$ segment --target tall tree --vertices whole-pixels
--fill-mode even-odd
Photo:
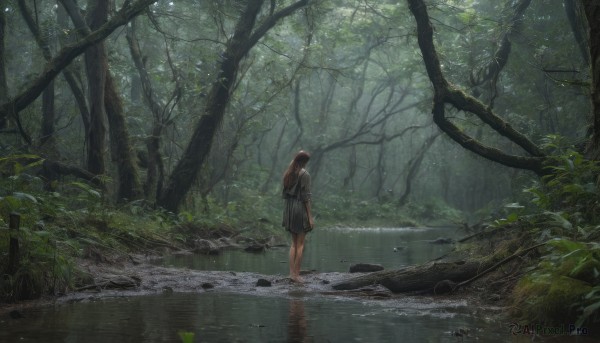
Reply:
[[[86,164],[88,172],[98,175],[103,175],[106,171],[106,163],[105,158],[107,126],[106,120],[105,97],[105,87],[107,71],[105,67],[108,64],[107,59],[106,49],[103,42],[98,42],[88,48],[85,52],[85,67],[88,85],[88,100],[90,107],[90,125],[88,134]],[[96,30],[108,19],[109,2],[105,1],[89,0],[87,5],[88,9],[86,21],[91,30]]]
[[[122,100],[113,77],[109,68],[108,59],[104,43],[100,42],[86,51],[85,56],[86,71],[88,76],[90,111],[90,126],[88,132],[88,170],[96,174],[102,174],[89,168],[100,168],[100,162],[104,163],[105,142],[104,137],[108,129],[112,159],[115,163],[118,174],[118,182],[117,197],[119,201],[126,199],[131,200],[139,198],[142,194],[140,181],[126,124]],[[108,3],[100,0],[94,8],[90,2],[87,6],[92,9],[88,14],[87,25],[71,1],[63,0],[65,7],[79,30],[87,35],[108,17]]]
[[[65,68],[63,74],[70,88],[78,108],[84,127],[85,137],[85,141],[87,141],[87,132],[89,132],[89,111],[85,94],[83,87],[82,77],[79,72],[80,69],[79,62],[74,62],[69,67]],[[69,34],[69,17],[64,5],[64,1],[61,1],[62,5],[57,8],[57,20],[59,27],[59,31],[66,33],[58,37],[62,48],[77,34]]]
[[[210,151],[213,140],[224,115],[232,93],[233,86],[235,82],[240,62],[266,33],[282,19],[290,15],[307,4],[309,0],[301,0],[276,12],[272,11],[262,23],[255,29],[255,23],[265,0],[248,0],[235,28],[233,36],[227,43],[221,58],[218,74],[209,92],[203,112],[194,130],[192,137],[181,158],[176,165],[169,178],[165,188],[158,198],[158,205],[172,211],[176,211],[180,206],[196,178],[198,173]]]
[[[42,117],[39,141],[39,145],[46,154],[56,158],[57,153],[55,143],[54,131],[55,113],[55,91],[54,82],[50,82],[48,86],[44,89],[42,97]],[[22,16],[41,50],[44,57],[47,61],[52,58],[51,43],[47,38],[50,35],[44,35],[41,31],[38,25],[26,4],[25,0],[19,0],[18,5]]]
[[[111,145],[111,152],[112,158],[116,166],[118,174],[118,182],[117,199],[118,201],[139,199],[143,194],[137,166],[134,154],[134,150],[130,140],[130,136],[126,125],[124,111],[121,97],[117,89],[116,83],[107,64],[104,67],[106,71],[106,78],[104,87],[104,102],[109,125],[109,134]]]
[[[588,33],[589,45],[589,55],[591,75],[591,101],[592,105],[591,126],[591,139],[588,147],[588,151],[591,157],[596,160],[600,160],[600,2],[592,0],[582,0],[589,29]]]
[[[5,36],[6,20],[4,10],[3,10],[6,6],[6,0],[0,0],[0,105],[8,101],[8,86],[6,77],[5,46]],[[6,126],[7,118],[7,112],[0,112],[0,129]]]
[[[144,184],[144,190],[147,200],[154,202],[162,188],[164,176],[164,168],[160,148],[162,135],[165,128],[171,121],[171,116],[174,108],[178,103],[181,97],[182,91],[182,86],[179,80],[179,74],[172,62],[169,52],[168,45],[166,44],[167,57],[176,85],[167,103],[163,103],[157,95],[148,71],[144,62],[145,58],[142,54],[138,39],[136,35],[136,21],[132,21],[131,25],[128,28],[126,36],[133,61],[138,73],[138,79],[146,102],[153,116],[152,128],[150,133],[146,139],[146,147],[148,154],[146,165],[146,180]]]

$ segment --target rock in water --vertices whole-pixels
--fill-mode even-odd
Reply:
[[[268,280],[261,278],[260,280],[259,278],[256,284],[257,287],[271,287],[272,285],[272,283]]]
[[[19,319],[24,317],[18,310],[14,310],[8,313],[12,319]]]
[[[206,282],[207,283],[202,283],[201,286],[203,289],[211,289],[215,287],[213,284]]]

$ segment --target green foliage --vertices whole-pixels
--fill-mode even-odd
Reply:
[[[533,201],[542,209],[552,211],[559,210],[570,213],[569,218],[576,222],[597,222],[600,218],[600,196],[596,182],[597,178],[600,173],[600,165],[596,162],[584,158],[582,154],[571,148],[563,149],[559,143],[561,137],[549,136],[546,141],[545,147],[550,150],[560,152],[553,156],[546,168],[549,174],[542,177],[541,182],[537,182],[525,191],[534,195]]]
[[[0,286],[0,299],[11,300],[36,298],[44,294],[56,294],[72,287],[75,273],[73,263],[65,253],[65,248],[69,243],[58,239],[52,232],[32,230],[26,227],[21,227],[17,234],[20,244],[20,259],[18,268],[12,276],[4,272]],[[8,237],[8,231],[0,229],[0,247],[5,248]],[[0,266],[6,265],[8,256],[3,256],[0,260]]]
[[[8,176],[0,179],[0,252],[0,274],[0,299],[8,301],[38,297],[45,294],[53,294],[64,292],[77,286],[80,276],[74,265],[74,257],[91,257],[99,252],[104,255],[128,253],[132,251],[149,250],[164,246],[173,246],[174,239],[166,229],[178,222],[176,217],[163,212],[150,210],[141,202],[133,202],[116,209],[106,204],[100,191],[85,183],[79,182],[56,183],[56,191],[46,191],[41,178],[27,174],[38,166],[38,162],[23,165],[19,164],[24,158],[35,160],[35,156],[18,155],[1,159],[0,167]],[[11,213],[20,214],[20,227],[16,236],[19,242],[19,268],[13,273],[8,274],[8,247],[9,241],[8,218]]]
[[[178,334],[182,342],[183,343],[192,343],[194,342],[195,334],[196,333],[184,331],[179,331]]]
[[[532,272],[520,280],[514,291],[514,298],[517,311],[524,319],[552,324],[561,323],[565,321],[577,322],[578,327],[600,321],[600,297],[598,293],[600,289],[600,244],[594,243],[583,243],[561,238],[556,238],[548,241],[547,245],[549,249],[537,266]]]
[[[532,201],[538,209],[520,207],[504,218],[496,221],[495,226],[512,225],[521,229],[532,242],[546,243],[548,248],[534,268],[518,282],[513,293],[513,301],[515,305],[515,313],[525,320],[554,324],[570,321],[579,327],[600,321],[600,244],[595,243],[600,237],[600,228],[596,225],[600,206],[596,179],[600,172],[600,168],[597,163],[587,160],[579,153],[565,143],[565,139],[559,136],[547,136],[544,142],[544,148],[554,156],[547,166],[548,174],[524,192],[533,195]]]

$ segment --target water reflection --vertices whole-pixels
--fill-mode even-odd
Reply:
[[[288,343],[299,343],[310,342],[307,339],[307,321],[305,315],[304,305],[304,301],[300,299],[290,299],[289,304],[288,331]]]
[[[24,317],[18,320],[0,317],[0,342],[84,342],[88,343],[123,342],[166,342],[181,343],[178,333],[182,331],[193,333],[197,342],[409,342],[513,342],[526,343],[531,342],[533,337],[529,335],[513,336],[506,322],[497,317],[498,313],[470,307],[466,302],[457,302],[435,298],[402,298],[397,300],[375,301],[354,301],[293,294],[288,297],[272,297],[208,292],[199,294],[178,294],[102,300],[91,303],[78,303],[61,306],[23,311]],[[540,342],[598,342],[597,338],[587,337],[557,336]],[[453,333],[462,329],[469,331],[466,337],[456,337]]]
[[[107,299],[92,303],[81,303],[24,311],[24,318],[18,320],[0,319],[0,342],[139,342],[167,342],[182,343],[177,334],[181,331],[194,333],[196,342],[445,342],[457,342],[450,333],[457,328],[469,328],[472,333],[470,338],[483,342],[500,342],[510,338],[508,329],[502,324],[486,317],[485,313],[472,314],[466,305],[431,302],[409,304],[405,301],[398,303],[381,302],[341,301],[310,296],[269,297],[209,292],[198,294],[178,294],[154,296],[146,296],[124,299]]]

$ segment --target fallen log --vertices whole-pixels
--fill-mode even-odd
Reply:
[[[336,283],[332,287],[336,290],[352,290],[376,284],[382,285],[394,293],[425,291],[434,292],[437,286],[447,286],[471,279],[491,266],[492,262],[470,261],[442,262],[434,261],[422,265],[406,267],[398,270],[387,270],[372,273]]]
[[[437,294],[452,292],[480,278],[516,258],[524,255],[546,244],[542,243],[520,250],[498,262],[491,259],[483,261],[460,261],[450,262],[432,261],[422,265],[411,266],[396,270],[375,272],[336,283],[332,287],[337,290],[353,290],[372,285],[378,284],[384,286],[394,293],[411,292],[431,292]]]

